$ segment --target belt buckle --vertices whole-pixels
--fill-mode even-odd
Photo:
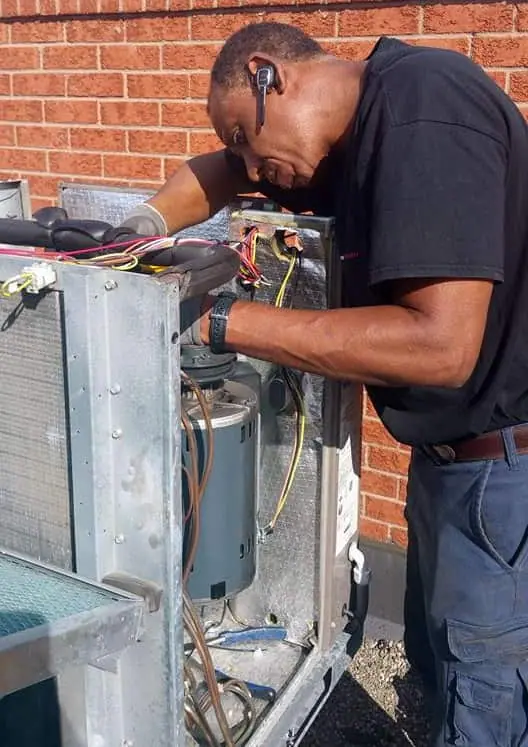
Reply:
[[[454,462],[456,458],[456,452],[449,444],[441,444],[439,445],[428,445],[423,448],[425,452],[437,465],[450,464]]]

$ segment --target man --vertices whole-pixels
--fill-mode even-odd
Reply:
[[[509,98],[470,60],[453,52],[408,46],[393,39],[380,39],[366,61],[350,62],[326,55],[317,43],[292,26],[264,23],[242,29],[228,40],[213,65],[208,107],[212,123],[227,149],[192,159],[125,222],[131,229],[152,234],[172,232],[203,220],[223,207],[237,193],[260,190],[290,209],[336,216],[338,243],[343,260],[345,308],[321,311],[278,309],[257,302],[204,298],[201,328],[204,343],[213,339],[215,350],[228,349],[341,380],[364,382],[384,424],[399,441],[413,445],[408,502],[409,537],[406,642],[409,658],[437,692],[432,745],[508,746],[528,744],[528,426],[528,277],[528,145],[526,124]]]

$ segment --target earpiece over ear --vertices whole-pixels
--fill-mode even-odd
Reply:
[[[266,96],[271,90],[275,86],[276,80],[275,68],[271,65],[264,65],[258,67],[254,75],[254,83],[256,91],[257,101],[257,128],[259,129],[263,126],[265,119],[265,108]]]

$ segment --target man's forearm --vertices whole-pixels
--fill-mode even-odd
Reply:
[[[228,347],[243,354],[339,380],[386,386],[426,385],[456,387],[463,383],[459,361],[453,354],[447,341],[439,340],[414,311],[398,306],[384,306],[353,309],[339,309],[322,311],[279,309],[260,303],[239,301],[232,307],[227,328],[226,342]],[[204,323],[202,333],[207,341],[207,327]]]
[[[161,214],[165,219],[169,234],[203,221],[225,207],[236,194],[246,190],[248,186],[247,181],[230,167],[222,150],[193,158],[181,166],[149,201]]]

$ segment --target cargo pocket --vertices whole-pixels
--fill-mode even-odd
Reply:
[[[451,620],[446,621],[448,645],[452,660],[448,663],[445,720],[445,739],[447,744],[459,747],[510,747],[516,680],[516,668],[525,657],[528,650],[528,618],[493,626],[477,626]]]
[[[469,675],[457,670],[456,665],[451,668],[450,679],[447,727],[447,743],[463,747],[511,747],[511,731],[514,696],[514,684],[506,685],[485,679],[479,676]]]

